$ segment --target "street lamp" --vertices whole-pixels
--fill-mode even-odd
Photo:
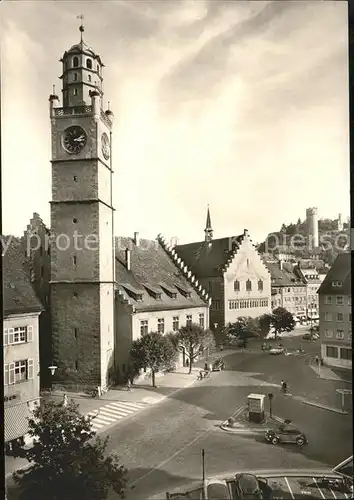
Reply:
[[[272,417],[272,402],[274,395],[272,393],[268,393],[269,403],[269,413],[271,419]]]
[[[57,368],[57,366],[53,365],[49,366],[48,368],[50,371],[52,376],[54,376],[55,372],[55,371]]]

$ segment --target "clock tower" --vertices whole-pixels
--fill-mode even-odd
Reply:
[[[49,98],[50,108],[52,155],[51,245],[51,293],[53,364],[57,366],[53,382],[69,388],[98,386],[105,388],[114,369],[114,302],[115,282],[112,183],[113,172],[111,154],[113,114],[109,109],[103,110],[102,70],[104,66],[98,54],[85,44],[82,37],[84,28],[80,25],[81,41],[66,51],[60,61],[62,65],[62,106],[54,89]]]

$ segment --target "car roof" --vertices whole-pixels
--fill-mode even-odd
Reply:
[[[246,473],[243,473],[236,475],[236,478],[243,489],[247,490],[251,490],[254,491],[254,490],[259,488],[257,477],[255,475]]]

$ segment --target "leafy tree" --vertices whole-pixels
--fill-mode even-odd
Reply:
[[[256,318],[248,317],[238,317],[236,322],[229,324],[226,329],[226,335],[230,342],[232,343],[236,340],[243,342],[243,345],[246,346],[247,342],[250,337],[254,337],[258,336],[260,332],[258,320]]]
[[[207,348],[211,349],[215,347],[215,342],[213,334],[210,330],[204,329],[197,324],[192,323],[192,324],[181,327],[175,336],[175,342],[181,352],[185,351],[189,359],[189,373],[191,373],[194,360]]]
[[[272,315],[270,314],[263,314],[257,318],[258,322],[259,330],[259,334],[262,340],[267,336],[270,330],[272,322]]]
[[[126,469],[120,464],[117,455],[105,455],[108,439],[102,440],[97,437],[94,441],[95,433],[92,429],[91,418],[81,415],[75,402],[71,401],[65,406],[51,402],[44,403],[34,410],[33,417],[29,419],[29,435],[34,438],[34,446],[29,449],[20,448],[15,453],[16,457],[26,458],[31,464],[28,469],[13,473],[14,480],[20,487],[22,498],[28,500],[75,500],[79,498],[86,498],[92,500],[105,500],[112,489],[122,498],[126,484]]]
[[[285,331],[289,332],[294,330],[295,326],[295,321],[293,315],[289,311],[281,307],[277,307],[273,312],[271,316],[271,324],[275,332],[275,338],[277,338],[277,335]]]
[[[148,368],[151,370],[152,380],[152,386],[156,388],[155,380],[155,376],[158,371],[172,368],[175,362],[176,362],[177,352],[169,336],[164,336],[160,333],[156,332],[151,332],[141,336],[141,337],[133,342],[130,351],[130,355],[132,362],[135,371],[144,368]]]

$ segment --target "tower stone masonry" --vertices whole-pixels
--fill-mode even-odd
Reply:
[[[307,209],[306,210],[307,233],[308,239],[308,246],[310,250],[319,247],[318,220],[318,209],[314,207]]]
[[[103,64],[99,56],[82,40],[83,26],[80,26],[81,40],[64,53],[62,60],[62,98],[63,106],[59,108],[59,98],[54,92],[49,96],[52,145],[51,258],[51,299],[53,346],[53,362],[57,367],[53,382],[70,388],[99,386],[106,387],[114,370],[114,306],[115,282],[112,183],[113,174],[111,156],[113,113],[109,110],[103,111],[102,72]]]

